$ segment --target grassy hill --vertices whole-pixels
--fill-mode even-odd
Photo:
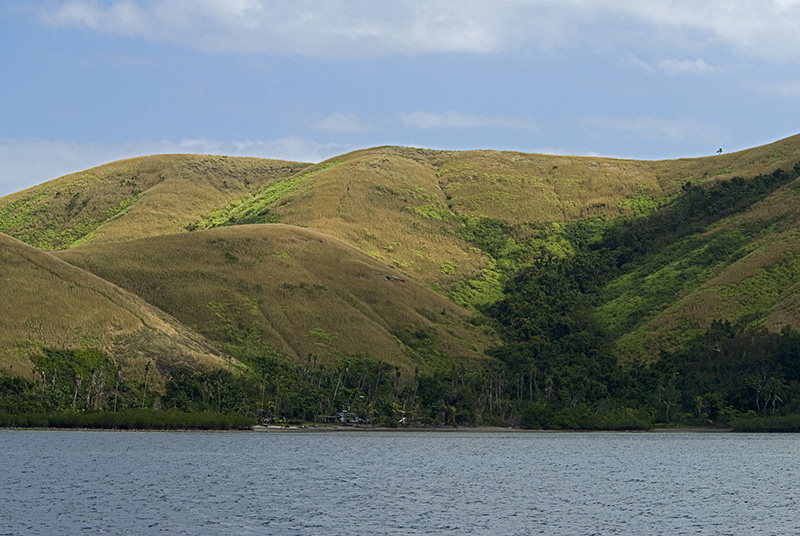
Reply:
[[[0,198],[0,232],[13,236],[42,250],[56,250],[71,247],[84,241],[116,241],[185,231],[185,227],[201,216],[237,198],[251,195],[272,182],[292,175],[305,168],[308,164],[261,159],[187,155],[160,155],[123,160],[59,178],[21,192]]]
[[[554,156],[492,151],[447,152],[394,147],[374,148],[336,157],[312,169],[278,195],[258,196],[239,201],[232,209],[219,211],[202,222],[203,227],[244,223],[279,222],[311,228],[343,240],[382,261],[439,288],[449,290],[452,282],[475,278],[492,265],[465,235],[474,222],[487,218],[515,226],[575,221],[595,217],[612,219],[621,215],[642,216],[676,197],[687,180],[700,185],[739,176],[748,177],[783,167],[789,168],[800,159],[800,138],[795,137],[751,150],[705,158],[655,162],[585,157]]]
[[[800,330],[800,180],[795,179],[746,209],[712,224],[701,232],[684,237],[664,251],[644,259],[632,270],[609,284],[606,302],[598,309],[598,314],[607,327],[621,336],[620,347],[626,350],[642,348],[652,357],[661,348],[674,348],[708,327],[712,319],[725,319],[740,325],[758,325],[776,333],[786,326]]]
[[[186,366],[197,371],[222,367],[226,362],[222,353],[201,336],[136,296],[100,278],[8,236],[0,234],[0,287],[3,291],[0,306],[0,370],[29,377],[33,374],[33,361],[48,350],[87,351],[98,352],[112,359],[116,367],[120,367],[127,378],[142,378],[148,362],[153,361],[151,380],[155,386],[163,385],[162,373],[180,366]]]
[[[309,355],[318,355],[322,363],[335,363],[349,355],[368,355],[412,373],[417,366],[423,371],[481,360],[489,339],[469,323],[469,314],[418,282],[342,242],[315,231],[284,225],[247,225],[113,243],[87,243],[55,254],[60,258],[93,273],[141,297],[243,358],[274,350],[302,362]]]
[[[690,159],[645,161],[484,151],[438,151],[383,146],[345,154],[317,165],[247,158],[169,155],[126,160],[68,176],[0,199],[0,230],[42,250],[61,250],[58,256],[128,290],[241,356],[272,349],[301,360],[311,353],[333,362],[348,354],[367,354],[407,369],[480,358],[490,339],[470,324],[468,310],[481,313],[508,295],[510,282],[542,261],[577,259],[608,233],[672,210],[693,190],[790,169],[800,160],[800,135],[737,153]],[[621,353],[649,359],[661,349],[677,347],[718,318],[779,330],[784,325],[799,327],[797,257],[797,181],[714,218],[699,219],[688,233],[646,238],[660,245],[621,262],[593,296],[592,317],[612,334]]]

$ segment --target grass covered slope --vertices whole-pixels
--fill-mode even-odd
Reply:
[[[287,225],[244,225],[116,243],[90,243],[57,254],[60,258],[100,276],[145,299],[241,357],[254,357],[274,349],[302,361],[310,354],[318,355],[323,362],[337,362],[347,355],[367,355],[408,371],[447,368],[453,363],[480,360],[489,340],[468,323],[469,314],[419,283],[342,242],[317,232]]]
[[[270,195],[260,195],[246,201],[227,214],[218,214],[207,222],[212,226],[278,222],[310,228],[342,240],[375,258],[431,285],[446,287],[449,281],[478,273],[484,265],[483,255],[451,230],[457,222],[454,215],[447,211],[444,194],[440,191],[434,169],[427,161],[429,151],[390,147],[356,152],[329,160],[296,179],[282,181],[288,186],[280,192],[270,188]]]
[[[655,351],[661,347],[674,347],[708,327],[713,319],[728,320],[738,325],[759,325],[777,333],[785,326],[800,330],[800,196],[800,179],[796,179],[745,210],[722,220],[701,233],[686,237],[661,254],[644,261],[632,271],[610,285],[618,297],[599,308],[600,317],[618,333],[622,333],[621,348],[640,345]],[[634,315],[639,308],[631,305],[631,299],[645,300],[669,288],[674,289],[657,306],[651,305],[648,311],[640,311],[637,323],[625,329],[616,326],[620,319]]]
[[[181,365],[197,370],[219,368],[226,364],[220,352],[199,335],[141,299],[102,279],[5,235],[0,234],[0,355],[0,370],[29,377],[33,366],[31,359],[40,355],[42,350],[96,350],[110,357],[124,369],[127,378],[142,377],[148,360],[155,365],[151,376],[158,385],[159,373]]]
[[[204,214],[242,196],[250,196],[271,182],[295,174],[308,164],[251,158],[235,158],[195,155],[160,155],[118,161],[85,171],[65,176],[21,192],[0,198],[0,231],[43,250],[64,249],[86,240],[109,241],[180,232]]]
[[[202,222],[201,228],[246,223],[279,222],[311,228],[338,238],[431,285],[449,290],[453,282],[474,279],[493,266],[473,240],[476,225],[486,218],[514,226],[575,221],[597,217],[609,220],[620,216],[639,217],[649,214],[678,195],[684,183],[709,184],[736,176],[747,177],[791,166],[800,159],[800,138],[796,137],[746,151],[703,158],[662,161],[642,161],[587,157],[558,156],[491,151],[435,151],[398,147],[382,147],[358,151],[337,157],[293,177],[277,181],[250,199],[241,199],[228,208],[214,212]]]
[[[332,357],[352,353],[381,353],[391,360],[405,360],[416,346],[443,347],[423,336],[402,339],[403,325],[418,325],[404,317],[382,326],[359,305],[360,316],[347,317],[383,342],[388,334],[402,342],[357,344],[338,323],[338,308],[354,306],[343,297],[358,278],[340,278],[334,299],[323,276],[332,244],[344,245],[326,238],[325,247],[290,252],[270,254],[270,270],[279,270],[284,286],[275,286],[271,274],[253,284],[246,270],[231,281],[228,274],[262,262],[231,250],[221,263],[204,230],[262,223],[281,223],[318,232],[353,246],[341,257],[371,257],[377,267],[402,279],[415,280],[473,312],[505,298],[509,282],[537,262],[581,257],[581,248],[615,227],[646,221],[651,214],[666,214],[692,191],[710,188],[738,176],[750,182],[756,175],[791,169],[800,159],[800,135],[771,144],[731,154],[667,161],[643,161],[485,151],[436,151],[398,147],[382,147],[353,152],[316,165],[254,159],[180,155],[169,155],[121,161],[67,177],[0,199],[0,227],[43,250],[81,246],[63,257],[123,285],[219,341],[256,352],[265,344],[303,360],[309,352]],[[783,324],[798,325],[795,267],[797,200],[788,184],[751,208],[749,201],[712,220],[706,219],[667,245],[664,236],[645,238],[662,244],[657,251],[643,249],[619,265],[593,268],[614,272],[593,301],[593,315],[628,351],[656,353],[659,347],[675,345],[716,318],[759,324],[778,330]],[[310,312],[301,314],[266,305],[271,299],[278,304],[295,302]],[[480,353],[483,344],[459,335],[468,351]],[[206,281],[215,281],[206,297],[193,296]],[[386,323],[395,311],[390,308],[380,314]],[[324,312],[305,303],[324,302]],[[262,232],[286,234],[286,227]]]
[[[796,265],[799,227],[797,193],[800,182],[800,163],[787,170],[780,169],[748,178],[723,179],[699,186],[688,183],[662,207],[647,216],[606,221],[585,219],[562,225],[552,224],[530,229],[535,236],[517,244],[517,254],[503,243],[512,243],[520,228],[506,225],[489,245],[498,256],[497,264],[508,266],[502,298],[489,308],[489,312],[514,339],[528,342],[537,339],[553,342],[568,335],[594,330],[601,339],[613,343],[616,356],[654,361],[662,350],[676,350],[709,328],[714,320],[732,321],[738,330],[750,326],[764,326],[775,332],[786,326],[800,327],[800,311],[793,308],[800,290],[800,272]],[[561,238],[566,245],[559,249],[542,250],[538,244],[550,234]]]
[[[117,409],[118,362],[141,378],[124,385],[121,408],[157,407],[313,419],[347,406],[380,422],[397,424],[404,412],[427,423],[469,423],[564,428],[646,427],[651,422],[727,422],[737,416],[800,412],[800,331],[800,288],[800,136],[746,151],[704,158],[654,162],[483,151],[453,152],[384,147],[354,152],[316,165],[218,157],[164,156],[113,163],[102,173],[77,174],[0,200],[0,223],[32,244],[61,251],[46,253],[6,237],[0,244],[0,285],[7,296],[0,336],[0,361],[30,375],[29,356],[34,358],[33,378],[0,376],[0,401],[12,412],[112,408]],[[166,374],[154,395],[146,380],[150,359]],[[210,343],[245,364],[221,366]]]

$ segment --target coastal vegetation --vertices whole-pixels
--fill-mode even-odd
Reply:
[[[655,426],[731,426],[737,430],[795,430],[800,403],[800,142],[796,137],[752,150],[706,158],[651,162],[474,151],[453,152],[387,147],[358,151],[318,165],[226,157],[162,156],[113,163],[0,199],[0,233],[0,261],[4,319],[0,325],[0,424],[10,426],[156,427],[235,428],[258,422],[324,423],[343,410],[374,426],[509,426],[556,429],[645,429]]]

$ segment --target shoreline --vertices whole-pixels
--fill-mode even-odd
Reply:
[[[442,433],[544,433],[628,433],[632,434],[653,433],[732,433],[732,428],[704,428],[696,427],[674,428],[652,428],[648,430],[591,430],[569,429],[532,429],[505,427],[403,427],[394,428],[388,427],[354,426],[305,426],[295,425],[285,426],[271,425],[267,426],[261,425],[254,425],[251,431],[257,433],[309,433],[322,432],[326,433],[351,432],[419,432]]]
[[[569,429],[531,429],[489,426],[483,427],[400,427],[396,428],[386,427],[326,425],[319,426],[311,425],[289,425],[285,426],[271,425],[255,425],[248,429],[165,429],[89,428],[18,427],[0,427],[0,431],[30,431],[43,432],[47,431],[64,432],[121,432],[176,433],[249,433],[263,434],[286,433],[294,434],[371,432],[375,433],[398,432],[416,432],[454,434],[465,433],[478,433],[482,434],[503,433],[537,434],[554,433],[563,434],[586,433],[666,434],[679,433],[695,433],[700,434],[733,433],[732,428],[708,428],[694,427],[652,428],[648,430],[591,430]]]

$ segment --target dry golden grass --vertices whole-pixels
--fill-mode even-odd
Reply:
[[[281,222],[314,229],[347,242],[373,257],[429,284],[446,286],[448,282],[477,274],[484,265],[482,255],[451,231],[459,222],[440,219],[448,210],[445,195],[439,187],[434,168],[424,161],[424,154],[407,149],[385,148],[378,150],[361,151],[347,156],[344,162],[315,174],[309,184],[278,202],[272,212]],[[441,269],[444,263],[451,265],[455,270]]]
[[[796,330],[800,330],[800,283],[787,290],[788,297],[771,311],[764,322],[766,328],[777,332],[787,325]]]
[[[296,227],[260,226],[187,233],[187,227],[275,182],[303,173],[307,164],[244,158],[183,155],[165,155],[120,161],[69,176],[0,199],[0,229],[47,250],[80,245],[57,255],[131,290],[215,340],[241,343],[250,334],[301,360],[311,352],[335,361],[344,354],[365,353],[408,368],[417,365],[393,335],[405,329],[428,330],[436,347],[451,356],[475,360],[481,353],[487,339],[464,325],[467,314],[425,288],[446,289],[451,282],[473,277],[486,267],[483,255],[459,236],[459,217],[491,217],[511,223],[568,221],[590,217],[611,218],[631,211],[631,200],[657,201],[677,193],[685,182],[706,182],[791,168],[800,158],[800,135],[739,153],[666,161],[643,161],[485,151],[454,152],[385,146],[332,158],[334,164],[303,179],[298,188],[270,205],[270,215]],[[715,279],[687,294],[645,328],[648,341],[709,322],[712,317],[735,316],[742,305],[718,290],[745,283],[780,260],[781,247],[772,245],[797,229],[800,186],[787,185],[749,211],[722,223],[716,231],[781,217],[774,232],[753,246],[753,254],[715,274]],[[31,334],[52,329],[54,339],[70,345],[70,330],[102,325],[104,319],[83,318],[78,312],[56,329],[54,318],[41,328],[32,320],[26,326]],[[776,298],[765,322],[798,324],[793,286]],[[103,345],[108,348],[125,346],[106,333]],[[137,330],[122,323],[128,341],[137,341]],[[3,331],[1,343],[11,349],[16,343]],[[61,296],[57,283],[42,293]],[[136,352],[136,344],[128,342],[127,353]]]
[[[251,158],[231,158],[220,156],[181,155],[161,155],[123,160],[66,176],[0,199],[0,231],[46,250],[63,249],[83,240],[102,241],[128,240],[142,237],[186,231],[186,225],[205,217],[209,212],[237,199],[250,196],[271,182],[290,176],[305,168],[308,164]]]
[[[219,343],[249,347],[257,351],[265,343],[298,360],[315,353],[322,361],[335,362],[347,355],[365,354],[413,372],[414,368],[428,369],[432,363],[417,360],[396,338],[407,332],[428,333],[433,346],[454,362],[479,360],[488,344],[487,338],[468,324],[469,314],[419,283],[338,240],[318,232],[285,225],[267,224],[230,227],[116,243],[91,243],[55,254],[59,257],[108,280],[141,297]]]
[[[687,180],[698,183],[771,172],[778,168],[790,169],[800,158],[800,135],[770,145],[736,153],[668,161],[642,161],[587,157],[556,156],[492,151],[434,151],[396,147],[382,147],[359,151],[333,159],[338,164],[316,174],[304,187],[274,204],[270,212],[283,222],[315,229],[348,242],[378,259],[428,283],[446,288],[450,282],[474,276],[485,266],[483,258],[454,232],[459,223],[447,220],[447,213],[505,220],[510,223],[568,221],[590,217],[612,218],[629,211],[625,201],[639,197],[658,199],[674,195]],[[446,264],[454,267],[455,271],[441,269]]]
[[[470,151],[445,155],[435,162],[440,185],[454,210],[478,217],[484,216],[497,219],[503,219],[511,223],[569,221],[591,216],[612,217],[620,213],[619,200],[644,192],[653,197],[661,197],[665,195],[655,175],[647,172],[647,163],[625,160],[553,156],[489,151]]]
[[[30,374],[32,365],[30,359],[39,346],[52,349],[96,348],[113,357],[130,378],[150,360],[162,371],[183,363],[199,370],[220,367],[225,363],[219,352],[202,337],[186,328],[177,321],[133,295],[110,283],[5,235],[0,234],[0,288],[3,298],[0,303],[0,368],[22,375]]]

